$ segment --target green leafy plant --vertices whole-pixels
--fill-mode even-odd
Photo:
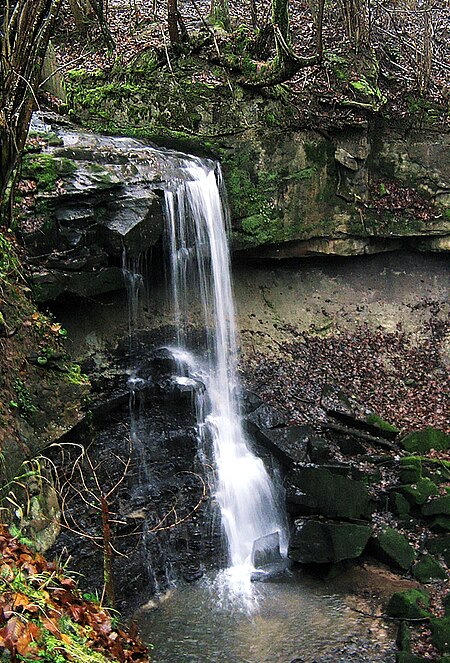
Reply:
[[[24,415],[29,415],[37,410],[36,406],[33,404],[31,396],[27,387],[21,378],[16,378],[14,382],[14,387],[16,394],[16,400],[10,401],[10,406],[19,408]]]

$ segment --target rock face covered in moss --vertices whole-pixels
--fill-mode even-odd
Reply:
[[[222,161],[232,209],[235,247],[251,251],[257,248],[257,255],[277,258],[323,254],[350,255],[390,250],[410,246],[426,250],[448,250],[450,239],[449,199],[450,175],[444,154],[448,150],[450,137],[441,133],[413,131],[404,134],[390,130],[383,125],[369,126],[368,122],[333,130],[325,137],[317,132],[299,129],[295,110],[286,91],[279,86],[264,95],[241,87],[221,69],[192,56],[179,58],[173,66],[173,75],[150,51],[139,57],[131,68],[113,73],[74,71],[68,74],[69,99],[74,119],[98,131],[137,136],[194,151],[207,151]]]

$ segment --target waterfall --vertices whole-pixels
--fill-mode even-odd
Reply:
[[[283,537],[283,519],[277,505],[275,490],[263,462],[252,453],[243,429],[239,403],[239,387],[236,362],[237,351],[234,308],[230,270],[230,261],[227,237],[228,213],[219,164],[191,157],[181,161],[182,175],[171,190],[166,190],[164,195],[173,313],[177,331],[178,346],[174,352],[189,365],[189,378],[202,380],[206,387],[206,402],[197,408],[199,434],[202,441],[210,440],[216,473],[215,498],[219,505],[228,548],[230,566],[251,568],[251,555],[254,541],[278,530]],[[189,347],[189,330],[201,326],[206,330],[206,349],[203,361],[195,358]]]

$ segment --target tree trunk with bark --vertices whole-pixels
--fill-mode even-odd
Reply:
[[[17,167],[24,145],[32,112],[36,104],[36,91],[47,47],[61,0],[7,0],[0,4],[0,211],[2,215],[6,214],[5,222],[9,218],[12,188]]]

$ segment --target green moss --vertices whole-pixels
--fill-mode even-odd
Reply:
[[[375,414],[370,414],[365,419],[367,423],[374,425],[383,430],[390,431],[396,433],[400,432],[398,428]]]
[[[420,455],[426,453],[433,449],[437,451],[445,451],[449,449],[450,445],[450,435],[441,430],[429,427],[422,430],[411,432],[400,441],[401,446],[408,452],[418,452]]]
[[[439,488],[435,483],[428,478],[422,478],[414,484],[401,486],[398,489],[413,506],[420,506],[425,504],[425,503],[431,496],[439,494]]]
[[[407,516],[410,512],[410,505],[407,499],[400,493],[394,492],[392,495],[391,500],[392,508],[395,514],[399,515],[401,517]]]
[[[447,573],[437,560],[430,555],[425,555],[412,567],[412,573],[417,580],[424,583],[434,579],[444,579],[447,577]]]
[[[432,634],[431,639],[435,647],[442,653],[449,654],[450,652],[450,616],[430,620],[430,626]]]
[[[408,625],[405,621],[401,621],[398,628],[397,634],[396,641],[398,648],[402,651],[409,652],[411,647],[411,633]]]
[[[389,616],[402,619],[417,619],[429,617],[428,609],[430,601],[428,592],[424,590],[413,589],[409,589],[394,593],[387,606],[386,611]]]
[[[66,366],[66,373],[67,379],[71,384],[82,385],[89,385],[89,378],[85,374],[81,373],[81,369],[79,364],[75,363],[71,363]]]
[[[399,477],[402,484],[414,484],[418,482],[422,478],[421,471],[416,466],[410,465],[406,465],[401,467],[399,471]]]
[[[393,528],[389,527],[378,534],[374,539],[372,544],[374,553],[383,561],[396,567],[406,570],[410,567],[416,557],[415,551],[406,538]]]
[[[427,659],[421,657],[413,654],[409,652],[398,652],[396,655],[396,663],[426,663]]]
[[[75,163],[71,160],[64,157],[56,157],[50,154],[42,153],[37,154],[26,154],[22,163],[22,178],[36,181],[38,189],[45,192],[54,190],[57,181],[60,177],[69,175],[74,173],[76,169]]]
[[[306,167],[288,175],[283,179],[286,181],[296,181],[309,180],[317,174],[317,168],[314,166],[310,167]]]

